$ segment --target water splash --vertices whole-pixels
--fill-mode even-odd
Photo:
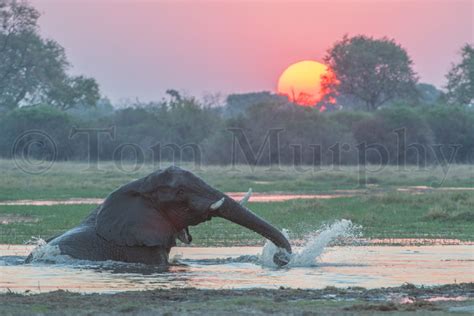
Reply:
[[[39,247],[40,246],[47,244],[47,242],[43,239],[39,237],[33,236],[23,244],[27,245],[31,245]]]
[[[69,263],[74,259],[69,256],[61,254],[59,247],[58,245],[53,246],[49,244],[44,240],[36,237],[32,237],[26,244],[35,245],[37,246],[32,250],[30,256],[26,259],[31,263],[35,262],[58,263]]]
[[[68,255],[62,254],[59,246],[49,244],[41,238],[34,237],[26,243],[32,245],[36,245],[27,258],[26,262],[34,266],[38,265],[41,266],[51,264],[62,267],[82,268],[87,269],[103,271],[108,271],[112,273],[136,273],[146,275],[154,272],[163,270],[163,266],[154,266],[137,263],[120,262],[111,260],[99,261],[94,261],[74,258]],[[25,263],[24,259],[21,263]]]
[[[290,259],[290,263],[285,267],[309,267],[317,265],[317,260],[324,251],[327,246],[336,241],[342,239],[351,239],[358,236],[360,230],[359,226],[355,225],[349,220],[341,219],[329,225],[325,225],[316,231],[309,234],[304,238],[304,246],[300,249],[295,249]],[[196,263],[204,265],[208,265],[238,263],[253,263],[268,267],[278,267],[273,261],[274,254],[281,250],[277,246],[270,241],[267,241],[262,250],[262,254],[258,256],[250,255],[245,255],[236,257],[190,260],[186,260],[179,254],[172,256],[169,261],[171,265],[180,265],[180,263]],[[75,259],[69,256],[61,254],[59,247],[48,244],[42,239],[36,238],[29,241],[29,244],[34,244],[37,246],[31,253],[31,258],[30,262],[40,262],[51,263],[83,265],[97,265],[97,263],[86,260]],[[112,261],[101,262],[101,266],[110,264],[115,265],[120,263]],[[285,237],[289,239],[289,231],[283,230]]]
[[[316,261],[321,255],[326,247],[331,243],[342,238],[347,239],[351,239],[359,235],[360,227],[354,224],[349,220],[342,219],[337,221],[330,225],[326,225],[312,234],[311,232],[305,239],[304,247],[293,252],[291,256],[290,262],[286,267],[307,267],[316,265]],[[273,260],[274,254],[280,249],[274,244],[268,240],[264,246],[260,257],[260,261],[263,266],[273,267],[277,267]],[[288,238],[289,234],[288,230],[282,230],[283,234]]]

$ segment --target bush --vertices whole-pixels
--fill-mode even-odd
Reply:
[[[439,106],[435,107],[429,107],[421,109],[419,110],[424,112],[427,122],[433,132],[437,144],[443,145],[444,150],[443,154],[447,157],[451,156],[452,146],[459,146],[454,162],[461,163],[470,163],[474,162],[474,110],[468,107],[456,106]]]
[[[74,151],[69,136],[70,130],[74,123],[67,114],[55,108],[44,106],[36,106],[34,107],[23,107],[11,111],[4,116],[0,118],[0,154],[1,156],[10,158],[14,144],[19,141],[21,136],[22,144],[33,144],[37,142],[44,142],[46,140],[36,131],[46,133],[56,145],[58,158],[63,160],[72,158]],[[53,157],[44,157],[41,144],[36,145],[29,148],[30,157],[40,159],[46,158],[47,159]]]

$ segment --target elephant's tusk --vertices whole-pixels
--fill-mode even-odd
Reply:
[[[179,232],[177,236],[180,241],[186,244],[190,244],[192,241],[192,236],[190,235],[188,227],[185,228]]]
[[[252,188],[248,188],[250,189],[248,191],[240,201],[239,204],[241,205],[245,205],[248,201],[250,198],[252,194]]]
[[[222,206],[224,202],[225,198],[223,198],[221,199],[216,202],[212,204],[211,203],[210,209],[212,210],[216,210]]]

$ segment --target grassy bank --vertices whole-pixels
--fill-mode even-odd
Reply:
[[[322,224],[345,218],[361,226],[364,237],[387,238],[455,238],[463,240],[474,240],[474,192],[430,192],[418,195],[407,193],[389,192],[376,195],[368,195],[321,200],[294,200],[283,202],[259,203],[250,203],[249,208],[279,228],[289,228],[292,238],[301,238],[321,227]],[[0,243],[22,243],[34,236],[46,238],[77,225],[96,205],[59,205],[57,206],[0,206],[0,220],[10,223],[0,225]],[[191,228],[194,245],[204,246],[254,245],[263,243],[263,239],[255,233],[225,220],[217,218]]]
[[[414,167],[405,167],[404,171],[394,166],[387,166],[380,168],[373,166],[362,167],[350,166],[325,166],[318,169],[311,167],[303,167],[304,173],[293,167],[282,166],[273,170],[268,167],[257,167],[252,170],[249,166],[224,167],[212,166],[203,166],[199,169],[192,165],[185,165],[184,167],[198,174],[210,184],[223,191],[246,191],[251,186],[255,192],[282,192],[311,193],[324,192],[340,189],[355,189],[366,183],[384,189],[406,186],[463,187],[474,187],[474,165],[455,165],[422,168]],[[134,165],[127,165],[119,166],[111,162],[100,163],[95,169],[85,163],[71,162],[56,162],[51,169],[42,174],[36,175],[29,174],[17,167],[13,160],[0,160],[0,200],[35,199],[59,199],[75,197],[103,197],[119,186],[148,174],[159,167],[148,165],[142,165],[138,170],[131,172],[126,172],[122,170],[133,170]],[[163,163],[164,168],[169,164]]]
[[[267,167],[258,167],[252,170],[247,166],[228,167],[202,166],[200,170],[189,165],[184,167],[194,171],[212,185],[223,191],[245,191],[250,187],[259,192],[315,193],[344,189],[360,188],[361,183],[370,183],[370,189],[358,196],[323,200],[298,200],[276,203],[251,203],[250,208],[280,228],[287,228],[293,234],[292,238],[300,238],[327,223],[344,218],[362,226],[364,236],[386,238],[457,238],[465,240],[474,240],[474,191],[445,192],[435,191],[417,195],[409,193],[396,192],[396,188],[409,186],[474,187],[474,165],[453,165],[444,167],[415,168],[401,170],[392,166],[382,168],[375,172],[375,166],[367,166],[368,171],[361,177],[361,170],[357,167],[325,167],[319,170],[309,168],[304,172],[299,172],[292,167],[282,167],[278,170],[271,170]],[[89,170],[90,166],[86,163],[64,162],[55,163],[49,171],[39,175],[29,174],[20,169],[10,160],[0,160],[0,200],[35,199],[61,199],[75,197],[104,197],[117,187],[151,172],[158,168],[145,164],[137,171],[126,173],[112,162],[100,163],[97,170]],[[0,206],[0,243],[22,243],[34,236],[45,238],[54,235],[74,226],[96,206],[93,205],[62,205],[56,206]],[[258,235],[221,219],[216,219],[192,228],[195,245],[247,245],[262,244],[262,238]],[[122,169],[131,170],[133,166],[125,164]]]

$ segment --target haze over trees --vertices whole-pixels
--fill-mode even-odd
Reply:
[[[37,21],[40,15],[38,11],[26,2],[13,0],[0,0],[0,111],[17,108],[22,105],[29,105],[46,104],[60,108],[65,109],[80,105],[93,106],[100,97],[98,85],[94,79],[81,76],[71,76],[67,74],[69,66],[64,50],[55,40],[42,38],[39,33]]]
[[[329,49],[324,61],[336,75],[337,81],[328,80],[323,83],[324,89],[335,92],[335,96],[340,95],[347,96],[364,103],[368,111],[373,111],[390,101],[400,98],[406,98],[414,96],[416,89],[417,78],[412,68],[412,61],[405,50],[393,40],[386,38],[376,39],[362,35],[351,37],[345,35],[342,40],[338,41]]]

